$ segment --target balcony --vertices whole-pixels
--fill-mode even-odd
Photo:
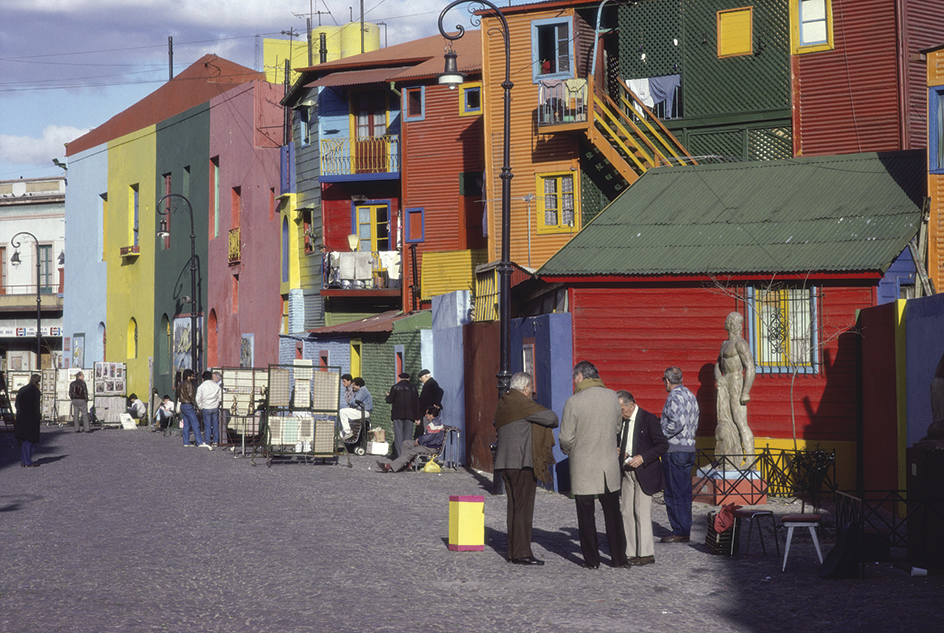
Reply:
[[[241,237],[240,226],[229,230],[228,239],[228,261],[230,265],[239,263],[241,259]]]
[[[399,296],[401,284],[401,263],[399,251],[350,252],[327,252],[323,271],[322,296]]]
[[[538,128],[555,128],[541,131],[564,131],[568,129],[586,130],[589,119],[589,110],[591,96],[587,79],[577,79],[560,80],[542,80],[539,89],[539,106],[537,112]]]
[[[400,169],[399,158],[400,143],[398,134],[377,137],[359,138],[344,138],[322,139],[320,143],[321,155],[321,167],[320,180],[328,182],[349,180],[398,179]]]
[[[125,246],[120,248],[120,256],[123,258],[135,258],[140,255],[140,249],[139,245],[131,245],[129,246]]]

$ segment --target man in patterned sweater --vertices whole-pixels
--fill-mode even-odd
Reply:
[[[665,543],[689,543],[692,520],[692,490],[691,475],[695,460],[695,435],[699,420],[699,406],[694,394],[682,384],[683,379],[681,369],[673,366],[665,370],[663,380],[668,396],[662,412],[661,425],[663,432],[669,443],[668,451],[661,457],[664,474],[664,498],[668,517],[673,532],[660,540]]]

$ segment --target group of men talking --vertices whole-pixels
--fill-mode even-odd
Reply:
[[[600,559],[595,518],[595,498],[601,503],[612,566],[620,567],[654,564],[654,538],[651,516],[652,496],[663,489],[671,533],[660,540],[665,543],[689,542],[692,520],[691,473],[695,456],[695,433],[700,412],[694,394],[682,384],[682,372],[675,366],[665,370],[662,380],[668,394],[661,418],[638,407],[631,392],[607,389],[592,362],[580,361],[573,369],[574,394],[565,403],[561,419],[552,411],[531,400],[534,388],[532,375],[522,372],[512,375],[510,390],[501,397],[494,416],[498,439],[494,468],[505,484],[507,502],[508,561],[521,565],[544,565],[531,550],[532,523],[537,482],[552,485],[554,430],[559,425],[560,448],[569,458],[570,488],[575,500],[580,547],[585,568],[599,569]]]

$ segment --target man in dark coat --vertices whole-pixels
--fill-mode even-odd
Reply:
[[[553,452],[554,438],[552,429],[558,426],[558,417],[554,412],[533,401],[533,377],[525,372],[518,372],[511,377],[510,390],[501,397],[496,410],[494,423],[498,434],[497,448],[494,468],[501,476],[505,486],[507,501],[507,523],[508,559],[512,564],[527,565],[543,565],[544,561],[534,558],[531,547],[532,523],[537,479],[548,485],[553,483],[551,467],[554,463]]]
[[[396,456],[400,456],[403,442],[408,439],[413,439],[413,430],[416,419],[420,417],[417,391],[410,381],[410,375],[404,372],[398,375],[399,379],[386,395],[386,403],[392,404],[391,417],[394,430],[394,445]]]
[[[42,377],[38,374],[32,374],[28,384],[20,388],[15,399],[16,415],[14,427],[15,437],[21,444],[21,467],[39,467],[38,463],[33,462],[32,457],[35,444],[40,441],[41,409],[41,393],[39,386]]]
[[[75,380],[70,384],[69,393],[73,409],[73,423],[75,432],[90,432],[90,420],[88,412],[88,391],[83,372],[79,371],[76,375]]]
[[[442,403],[444,392],[433,377],[428,369],[422,369],[418,375],[423,386],[422,391],[419,396],[419,414],[422,415],[429,407],[433,406],[437,407],[441,412],[443,408]],[[420,424],[420,420],[418,418],[415,423]]]
[[[668,450],[668,442],[663,433],[659,417],[638,407],[631,393],[623,390],[617,392],[622,413],[623,425],[619,440],[622,473],[621,496],[621,510],[626,541],[626,553],[630,566],[654,564],[654,540],[651,516],[652,496],[663,489],[663,473],[660,457]]]

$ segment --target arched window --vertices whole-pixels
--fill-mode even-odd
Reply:
[[[207,328],[207,367],[217,367],[219,362],[218,359],[218,324],[217,315],[214,308],[210,313]]]
[[[104,362],[106,358],[106,330],[104,322],[100,322],[98,326],[98,332],[100,337],[101,343],[101,357],[97,360]]]
[[[128,322],[127,341],[127,359],[133,359],[137,358],[137,354],[138,348],[137,344],[138,332],[136,320],[132,318]]]

